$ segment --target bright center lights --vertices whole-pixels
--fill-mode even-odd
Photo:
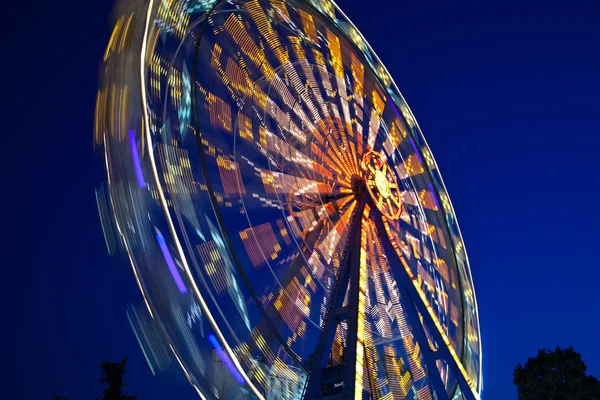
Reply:
[[[402,202],[398,185],[394,171],[389,166],[379,153],[373,151],[369,151],[363,156],[362,163],[362,167],[368,191],[377,207],[386,217],[393,220],[398,219],[401,214],[402,208]]]
[[[375,183],[378,190],[384,198],[386,198],[390,197],[391,193],[390,187],[390,183],[387,176],[386,175],[382,170],[377,170],[375,173]]]

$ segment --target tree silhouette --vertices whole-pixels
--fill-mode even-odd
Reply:
[[[537,356],[528,359],[524,366],[518,364],[514,372],[514,384],[518,387],[518,400],[600,400],[600,381],[591,375],[586,374],[587,368],[582,359],[581,354],[573,350],[572,346],[565,349],[558,347],[553,351],[543,349],[539,350]]]
[[[125,369],[128,358],[126,357],[120,362],[112,362],[102,361],[101,366],[102,372],[100,382],[109,386],[104,391],[104,395],[101,400],[135,400],[138,396],[130,396],[126,393],[122,393],[124,385],[123,378],[126,369]]]

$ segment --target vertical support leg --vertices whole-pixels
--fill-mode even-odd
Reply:
[[[364,194],[358,200],[350,225],[350,229],[342,261],[330,300],[322,333],[310,361],[308,380],[305,389],[305,399],[312,399],[321,397],[322,371],[326,368],[333,342],[335,337],[336,329],[342,318],[339,312],[342,308],[346,292],[350,283],[352,283],[349,302],[346,313],[348,322],[348,338],[356,337],[356,318],[354,314],[358,312],[358,294],[353,293],[358,290],[356,283],[358,279],[360,256],[361,224],[365,201]],[[348,346],[353,341],[353,347],[346,348],[344,355],[343,389],[342,396],[348,395],[347,390],[351,390],[350,397],[354,394],[354,363],[356,352],[356,340],[348,340]],[[352,372],[346,369],[351,364]],[[354,337],[350,332],[352,328],[354,332]],[[356,306],[353,303],[356,296]],[[355,274],[357,278],[353,278]]]
[[[360,307],[359,297],[361,245],[362,220],[364,207],[364,200],[361,207],[357,207],[357,213],[354,217],[353,235],[349,243],[351,252],[351,256],[349,261],[349,282],[350,288],[348,300],[346,317],[347,329],[347,337],[346,346],[344,350],[343,382],[344,384],[342,398],[347,399],[355,399],[356,384],[355,380],[356,374],[356,369],[357,341]],[[361,345],[360,351],[365,351]]]
[[[437,371],[437,365],[436,360],[444,360],[452,371],[460,386],[464,397],[468,400],[476,400],[473,391],[463,373],[460,369],[454,357],[446,346],[445,342],[427,308],[420,297],[414,284],[402,266],[396,270],[398,273],[394,275],[398,278],[398,284],[402,289],[402,293],[405,299],[408,303],[406,307],[413,331],[418,342],[429,371]],[[396,253],[387,236],[381,218],[372,218],[376,223],[382,245],[386,253],[390,255],[390,262]],[[441,381],[441,378],[438,373],[432,374],[430,372],[429,376],[432,386],[438,396],[438,399],[447,400],[448,396],[445,389],[439,389],[445,387]],[[430,349],[423,326],[424,325],[428,327],[433,340],[438,344],[438,351],[433,351]],[[423,316],[423,325],[421,323],[417,311]]]
[[[427,367],[429,381],[439,400],[448,400],[448,397],[445,386],[438,371],[435,354],[431,349],[428,342],[426,334],[418,314],[416,306],[408,288],[407,284],[413,285],[410,282],[402,284],[402,294],[404,298],[405,307],[410,324],[414,335],[420,348],[424,360]]]
[[[404,301],[405,310],[414,335],[420,349],[427,368],[429,381],[432,388],[436,393],[438,400],[448,400],[448,396],[443,382],[438,372],[435,354],[431,349],[427,340],[427,337],[417,311],[418,309],[414,301],[422,301],[419,297],[414,299],[412,293],[414,289],[413,283],[403,267],[394,270],[397,272],[395,275],[398,280],[398,285],[401,292],[401,297]],[[375,222],[380,239],[382,245],[390,263],[396,255],[396,253],[388,238],[380,216],[372,218]]]

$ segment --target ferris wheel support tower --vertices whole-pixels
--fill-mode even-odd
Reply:
[[[308,377],[303,399],[327,399],[334,400],[362,398],[357,392],[356,377],[357,340],[350,339],[357,338],[359,318],[359,291],[361,249],[362,219],[366,204],[369,210],[369,218],[374,221],[387,254],[396,254],[394,247],[389,239],[383,234],[385,217],[378,209],[372,197],[367,193],[364,179],[356,176],[353,180],[353,190],[357,205],[352,215],[351,228],[346,244],[343,259],[327,311],[321,337],[309,363]],[[424,326],[426,326],[433,342],[443,344],[445,340],[422,299],[411,277],[403,268],[397,256],[389,262],[398,272],[396,276],[401,277],[398,283],[401,296],[409,300],[406,309],[409,323],[413,327],[416,340],[422,352],[428,371],[437,370],[437,360],[445,361],[457,380],[463,395],[467,400],[477,400],[462,369],[447,346],[439,345],[437,351],[431,348]],[[344,361],[342,366],[332,367],[327,366],[337,327],[344,320],[347,324],[348,340],[344,352]],[[440,400],[450,400],[440,374],[428,374],[431,385]],[[343,305],[347,294],[347,305]],[[381,341],[376,344],[381,344],[386,341]]]

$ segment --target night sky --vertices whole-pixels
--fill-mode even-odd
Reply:
[[[571,345],[582,354],[590,373],[600,377],[599,258],[597,253],[600,230],[598,148],[600,144],[600,2],[559,2],[452,2],[425,0],[343,1],[339,4],[364,35],[390,71],[412,109],[437,160],[455,207],[469,255],[479,306],[483,351],[484,400],[514,399],[517,395],[511,379],[514,366],[535,354],[539,348]],[[102,165],[92,150],[93,117],[99,63],[110,33],[110,1],[42,1],[4,3],[3,78],[3,136],[9,140],[3,147],[3,201],[2,358],[3,398],[46,399],[59,394],[74,400],[100,396],[99,363],[103,359],[116,361],[129,355],[128,389],[141,400],[197,398],[178,367],[153,378],[125,316],[126,304],[141,300],[130,267],[115,264],[107,255],[95,202],[94,189],[103,177]]]

